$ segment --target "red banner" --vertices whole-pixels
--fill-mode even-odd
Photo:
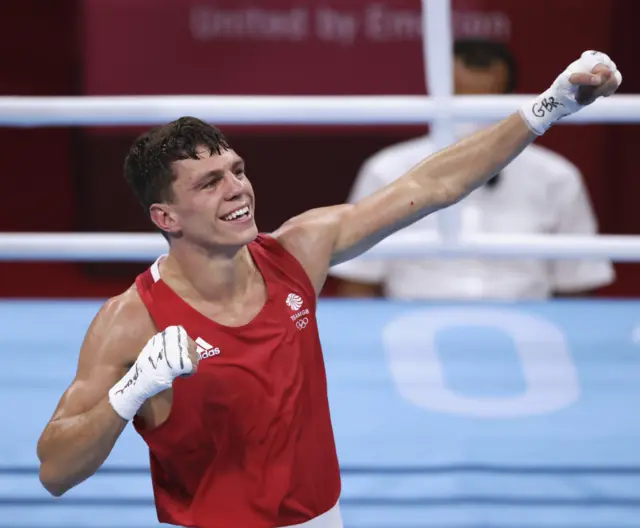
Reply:
[[[354,0],[311,1],[279,0],[262,1],[230,0],[207,2],[196,0],[87,0],[85,10],[86,92],[92,94],[171,94],[194,93],[243,94],[401,94],[424,93],[424,80],[421,41],[422,28],[420,2],[415,0],[400,0],[385,3]],[[480,0],[456,0],[453,19],[456,35],[492,37],[507,40],[511,32],[510,19],[504,10],[484,11]]]
[[[420,94],[425,92],[421,39],[422,33],[420,0],[215,0],[85,0],[84,15],[85,87],[88,94],[391,94]],[[607,22],[612,17],[609,3],[583,0],[539,0],[535,2],[507,0],[453,0],[453,32],[456,37],[483,37],[508,41],[522,65],[528,65],[524,77],[536,80],[529,90],[539,90],[587,45],[594,48],[607,41]]]

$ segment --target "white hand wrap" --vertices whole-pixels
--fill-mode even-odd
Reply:
[[[193,369],[192,362],[188,354],[188,340],[186,331],[180,326],[171,326],[156,335],[148,342],[139,355],[135,363],[123,378],[111,388],[108,394],[110,404],[121,417],[126,420],[131,420],[145,401],[152,396],[170,387],[176,377],[192,373]]]
[[[585,51],[580,58],[571,64],[563,73],[559,75],[549,89],[520,109],[520,113],[535,134],[541,135],[557,121],[568,115],[573,114],[585,106],[576,102],[576,93],[579,87],[570,83],[569,78],[575,73],[592,73],[593,68],[599,64],[603,64],[613,72],[619,85],[622,81],[622,77],[615,64],[606,54],[595,51]]]

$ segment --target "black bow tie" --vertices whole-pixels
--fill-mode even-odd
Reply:
[[[487,181],[485,185],[489,188],[493,189],[494,188],[498,185],[501,178],[501,173],[499,173]]]

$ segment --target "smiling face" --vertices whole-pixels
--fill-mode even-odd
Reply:
[[[136,139],[125,160],[125,177],[139,201],[154,223],[171,242],[179,240],[214,251],[232,252],[252,241],[258,233],[254,218],[255,200],[253,189],[245,173],[244,162],[230,146],[219,129],[191,116],[182,118],[151,130]]]
[[[150,207],[151,218],[162,230],[174,236],[181,237],[197,245],[236,248],[243,246],[254,240],[258,233],[254,218],[255,204],[255,197],[253,189],[246,175],[244,162],[234,150],[221,150],[220,154],[210,152],[206,147],[200,147],[196,150],[198,158],[178,160],[173,163],[174,180],[172,184],[172,200],[167,203],[155,204]]]

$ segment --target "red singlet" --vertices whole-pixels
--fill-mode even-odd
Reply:
[[[159,521],[184,526],[202,528],[269,528],[303,523],[334,507],[340,495],[340,475],[328,404],[325,370],[315,314],[316,298],[312,284],[299,262],[273,238],[261,235],[248,247],[267,284],[268,299],[260,313],[248,324],[238,327],[226,327],[212,321],[194,309],[165,284],[159,276],[157,262],[135,279],[138,291],[158,329],[180,324],[198,344],[202,358],[195,376],[174,380],[173,401],[169,419],[153,430],[145,429],[138,418],[133,425],[148,445],[155,502]]]

